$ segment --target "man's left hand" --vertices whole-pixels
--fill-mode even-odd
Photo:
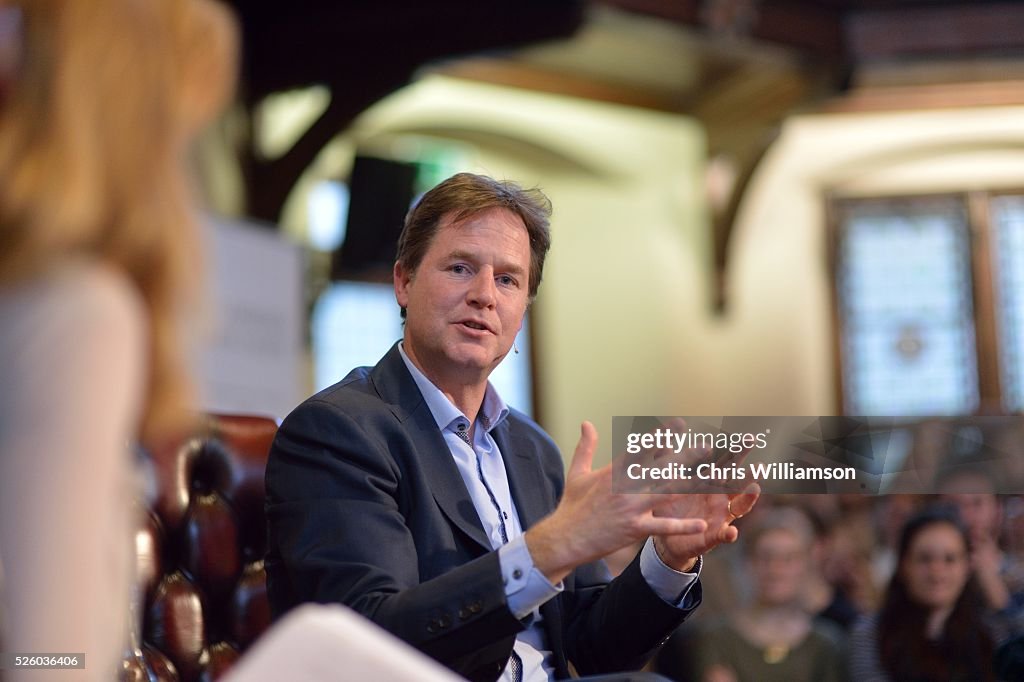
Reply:
[[[756,483],[752,483],[739,493],[682,493],[666,495],[666,502],[655,507],[654,516],[670,517],[681,519],[704,519],[707,523],[706,531],[699,533],[654,536],[654,544],[659,556],[666,565],[678,571],[690,571],[698,558],[720,544],[735,542],[740,532],[731,524],[752,510],[760,494],[760,488]]]

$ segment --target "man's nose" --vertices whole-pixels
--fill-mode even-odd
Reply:
[[[496,288],[493,277],[488,268],[482,268],[471,281],[469,289],[467,293],[467,300],[472,305],[487,308],[493,307],[496,301]]]

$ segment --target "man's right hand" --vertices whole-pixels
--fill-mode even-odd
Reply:
[[[650,493],[616,493],[612,491],[612,463],[594,471],[592,467],[598,432],[590,422],[583,422],[579,441],[568,470],[564,495],[555,511],[526,532],[525,539],[535,566],[553,584],[560,582],[577,566],[599,559],[616,550],[650,536],[703,535],[709,525],[704,518],[677,518],[655,515],[655,510],[666,505],[674,495]]]

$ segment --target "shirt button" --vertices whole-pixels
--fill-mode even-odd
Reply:
[[[521,570],[517,568],[513,570],[512,575],[513,579],[517,580],[521,579],[523,574]]]

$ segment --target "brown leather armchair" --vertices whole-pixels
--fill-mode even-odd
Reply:
[[[270,623],[263,564],[266,536],[264,509],[264,472],[269,448],[277,427],[272,419],[250,416],[213,415],[205,417],[197,434],[147,450],[146,457],[150,471],[146,515],[135,537],[140,581],[135,618],[141,626],[124,668],[124,679],[193,680],[212,680],[223,674]]]

